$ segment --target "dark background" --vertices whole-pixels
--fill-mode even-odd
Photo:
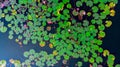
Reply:
[[[111,27],[106,29],[105,32],[106,32],[106,36],[103,40],[103,45],[101,46],[105,49],[108,49],[111,53],[115,55],[116,57],[115,63],[120,63],[120,2],[116,5],[115,9],[116,11],[116,15],[115,16],[110,18],[111,19],[113,23]]]

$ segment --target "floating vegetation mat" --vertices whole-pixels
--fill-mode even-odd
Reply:
[[[115,65],[114,63],[115,57],[114,55],[110,53],[108,49],[103,49],[101,46],[103,41],[102,40],[106,35],[104,31],[104,30],[112,25],[112,22],[109,17],[111,16],[115,16],[115,12],[114,8],[115,6],[118,2],[118,0],[16,0],[6,0],[0,2],[0,32],[3,33],[7,32],[9,34],[8,38],[10,39],[14,39],[20,46],[28,45],[29,47],[28,43],[36,44],[40,46],[41,48],[45,48],[45,46],[49,47],[52,51],[52,53],[48,53],[45,51],[36,52],[35,49],[30,49],[29,51],[25,51],[23,54],[26,59],[23,63],[19,60],[13,59],[8,60],[16,67],[32,67],[33,64],[37,67],[54,67],[54,65],[59,63],[61,59],[63,59],[62,63],[67,65],[67,61],[71,59],[71,58],[82,59],[82,60],[77,62],[75,66],[76,67],[82,67],[83,63],[89,63],[89,66],[85,66],[88,67],[120,67],[120,64]],[[6,60],[1,60],[0,63],[0,67],[6,67]]]

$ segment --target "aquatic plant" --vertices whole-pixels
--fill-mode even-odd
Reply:
[[[45,51],[36,52],[35,49],[31,49],[28,51],[24,51],[23,55],[26,59],[23,63],[18,60],[10,59],[11,63],[15,65],[15,67],[19,67],[24,66],[31,67],[31,63],[39,67],[49,66],[53,66],[58,63],[60,59],[64,60],[64,64],[71,59],[70,58],[78,59],[80,58],[84,60],[80,61],[79,61],[75,64],[79,67],[82,67],[83,63],[84,62],[88,62],[90,66],[97,67],[102,66],[101,63],[103,63],[104,58],[108,58],[106,63],[108,67],[112,67],[114,66],[119,67],[119,64],[115,65],[114,64],[115,56],[108,51],[109,50],[104,49],[101,47],[102,43],[102,39],[106,36],[106,34],[104,30],[112,25],[112,21],[108,20],[108,16],[115,16],[115,12],[114,8],[115,6],[118,2],[118,0],[80,0],[76,0],[72,5],[72,0],[61,0],[63,1],[55,0],[18,0],[18,4],[16,1],[12,0],[7,0],[10,2],[9,7],[7,3],[8,2],[1,3],[0,6],[0,18],[1,22],[0,23],[0,32],[4,33],[8,31],[9,35],[8,38],[11,39],[15,39],[16,42],[21,46],[22,44],[27,45],[28,45],[28,43],[36,44],[43,48],[48,45],[51,49],[52,50],[53,49],[52,53],[48,53]],[[4,65],[6,65],[6,63],[4,60]],[[4,20],[3,22],[1,19],[5,19]],[[17,37],[14,36],[16,35]]]

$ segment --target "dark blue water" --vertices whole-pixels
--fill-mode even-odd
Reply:
[[[111,50],[109,51],[116,56],[115,64],[116,63],[120,63],[120,2],[116,5],[115,9],[116,11],[116,15],[115,16],[110,18],[111,19],[113,23],[111,27],[105,30],[106,34],[106,36],[103,40],[103,46],[101,46],[105,49]]]
[[[4,33],[0,33],[0,60],[3,59],[8,61],[9,59],[14,58],[12,59],[17,59],[22,61],[26,60],[25,59],[23,56],[24,51],[28,51],[30,49],[36,49],[34,50],[38,51],[38,48],[40,50],[38,47],[37,45],[28,44],[27,46],[21,47],[13,40],[15,39],[9,40],[8,38],[8,34],[6,33],[2,34]]]

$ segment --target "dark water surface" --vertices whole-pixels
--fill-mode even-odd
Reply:
[[[115,16],[110,18],[111,19],[113,23],[111,27],[105,30],[106,34],[106,36],[103,40],[103,45],[101,46],[105,49],[108,49],[111,53],[115,55],[116,57],[115,63],[120,63],[120,0],[119,2],[116,6],[115,8],[116,12],[116,15]]]

